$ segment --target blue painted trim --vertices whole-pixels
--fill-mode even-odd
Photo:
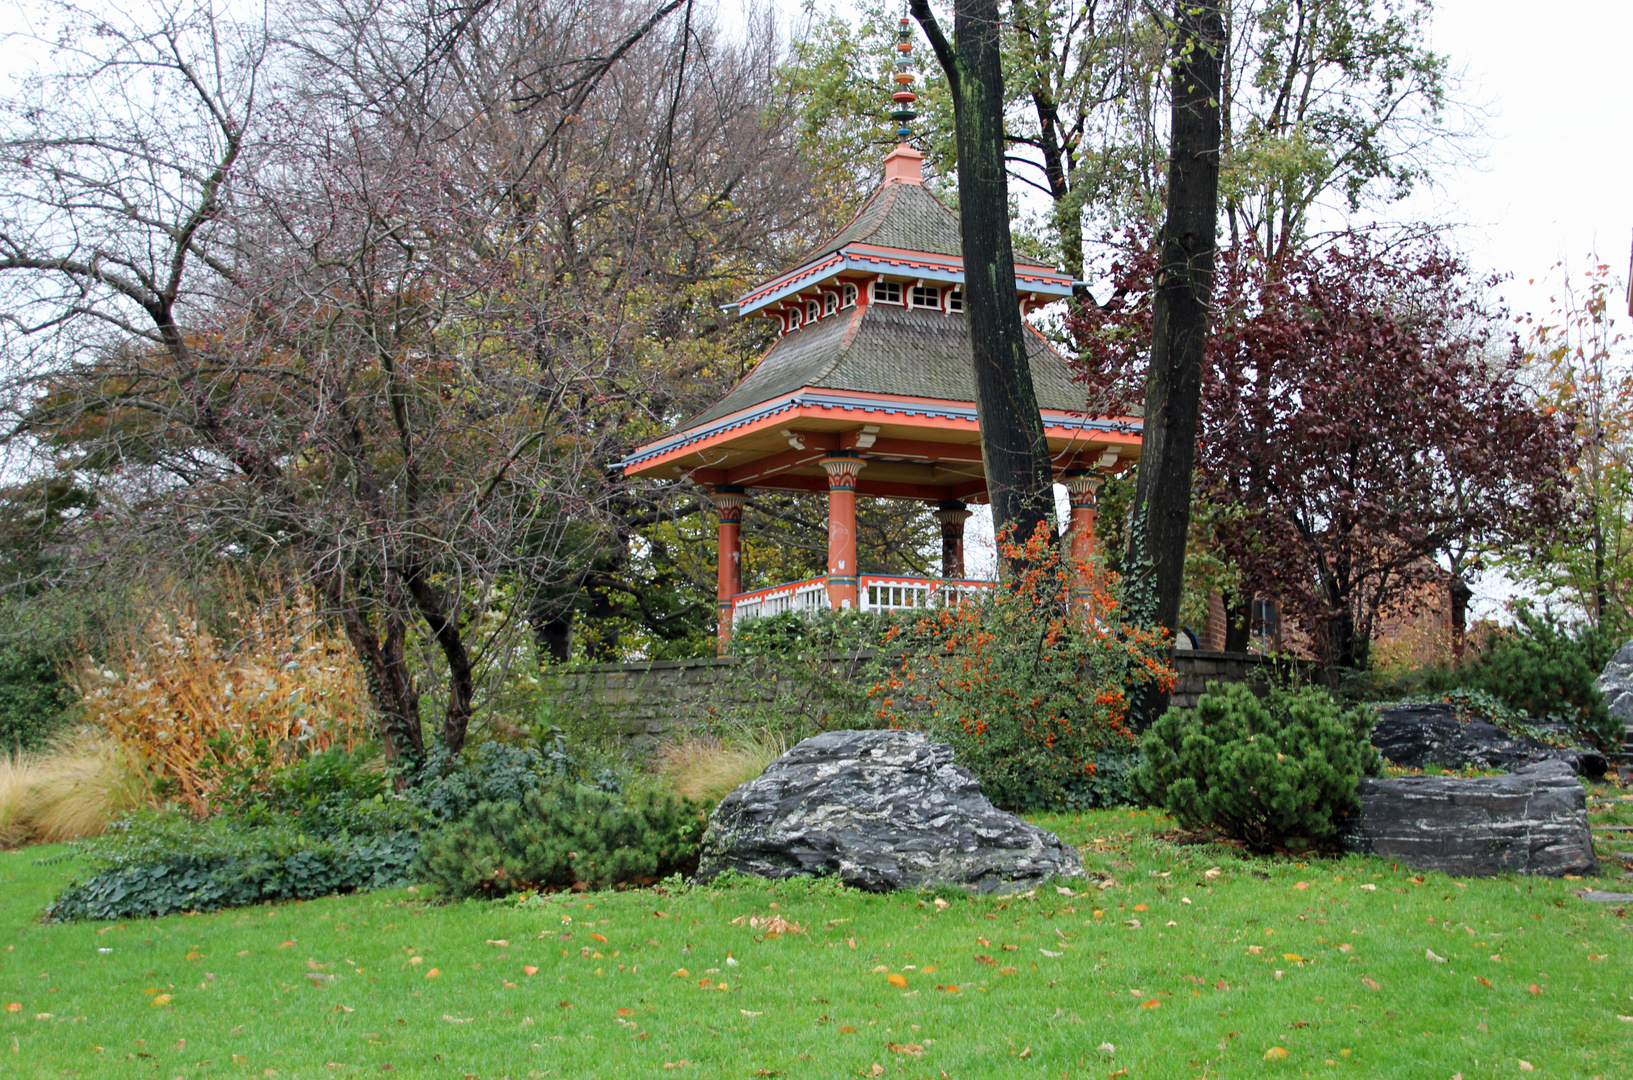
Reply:
[[[949,284],[961,284],[966,280],[963,269],[940,269],[911,266],[915,259],[877,254],[852,253],[848,251],[841,252],[841,260],[835,264],[803,274],[796,270],[786,285],[751,302],[739,301],[737,314],[746,316],[847,271],[875,274],[886,273]],[[1066,298],[1072,296],[1072,285],[1062,274],[1056,282],[1028,281],[1017,273],[1016,284],[1017,293],[1026,292],[1058,298]],[[926,255],[927,260],[935,257]]]

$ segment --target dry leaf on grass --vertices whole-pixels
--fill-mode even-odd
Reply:
[[[1289,1055],[1289,1051],[1285,1048],[1280,1046],[1274,1046],[1265,1051],[1263,1059],[1273,1061],[1286,1059]]]

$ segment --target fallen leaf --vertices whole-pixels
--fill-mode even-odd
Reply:
[[[1374,990],[1378,990],[1381,988],[1378,982],[1369,977],[1363,977],[1361,980],[1362,984],[1368,988]]]
[[[202,954],[195,951],[191,951],[186,954],[185,959],[188,960],[193,960],[201,958]]]
[[[152,999],[150,1003],[151,1007],[158,1008],[170,1004],[173,999],[173,995],[167,994],[159,994]]]
[[[875,1077],[883,1076],[885,1071],[881,1065],[874,1063],[868,1075]]]
[[[1099,1051],[1111,1054],[1115,1053],[1116,1047],[1109,1042],[1104,1042],[1097,1047]]]
[[[1257,955],[1263,952],[1264,950],[1263,946],[1251,945],[1247,947],[1248,954]]]
[[[1519,1070],[1527,1072],[1534,1071],[1534,1066],[1529,1062],[1521,1058],[1518,1062]]]
[[[1216,982],[1215,987],[1218,990],[1224,991],[1229,989],[1229,986],[1227,982],[1222,979]]]
[[[1438,955],[1429,949],[1426,949],[1425,954],[1425,958],[1437,963],[1445,963],[1446,959]]]
[[[1289,1050],[1280,1046],[1273,1046],[1262,1055],[1265,1060],[1281,1060],[1286,1059],[1289,1055]]]
[[[508,947],[510,943],[505,939],[487,939],[484,943],[498,947]]]
[[[436,978],[440,976],[440,970],[434,967],[427,971],[424,977],[428,979],[432,978]]]
[[[1490,988],[1494,985],[1491,982],[1483,977],[1475,976],[1475,981],[1476,981],[1483,986]]]
[[[1135,905],[1132,910],[1137,912],[1141,912],[1149,910],[1149,906],[1143,903]]]
[[[1216,878],[1222,875],[1222,870],[1218,867],[1213,867],[1204,872],[1203,877],[1206,879],[1211,879]]]
[[[841,1026],[838,1030],[842,1033],[854,1033],[857,1029],[853,1026]]]
[[[975,955],[974,960],[979,963],[996,966],[996,962],[992,957],[984,955]]]
[[[763,1011],[751,1011],[744,1009],[739,1009],[739,1011],[742,1015],[750,1017],[757,1017],[763,1015]]]
[[[897,1044],[892,1042],[887,1044],[888,1048],[893,1052],[913,1057],[920,1057],[924,1052],[924,1047],[917,1044]]]
[[[445,1013],[442,1017],[444,1021],[456,1024],[462,1024],[470,1022],[473,1018],[458,1018]]]
[[[943,910],[950,906],[948,902],[938,896],[933,902],[935,907],[939,910]]]
[[[686,1059],[682,1059],[674,1062],[664,1062],[662,1066],[665,1070],[671,1070],[688,1067],[690,1062]]]
[[[615,1010],[615,1016],[625,1017],[634,1015],[635,1011],[634,1009],[627,1007],[620,1007]]]
[[[1308,882],[1304,881],[1300,881],[1293,886],[1297,890],[1307,890],[1310,886]]]
[[[1353,952],[1353,945],[1346,943],[1338,945],[1338,949],[1342,952],[1347,953]]]
[[[888,976],[887,981],[893,986],[903,989],[907,988],[908,982],[906,977],[898,973],[893,973]]]
[[[11,1013],[22,1012],[22,1004],[18,1002],[13,1002],[6,1005],[6,1011]]]
[[[286,940],[277,947],[281,949],[295,946],[295,941],[291,940]]]
[[[1006,966],[999,969],[999,975],[1011,975],[1017,973],[1017,969],[1011,966]]]
[[[1068,896],[1073,896],[1074,894],[1071,888],[1063,886],[1056,886],[1056,892],[1061,895]]]
[[[1141,1009],[1154,1009],[1160,1007],[1161,1003],[1159,999],[1151,999],[1141,1003],[1138,1007]]]
[[[1360,890],[1375,891],[1379,888],[1376,884],[1366,883],[1359,886]]]
[[[884,974],[889,972],[889,966],[880,964],[870,970],[872,974]]]
[[[1023,1051],[1017,1056],[1023,1059],[1029,1057],[1033,1050],[1028,1046],[1023,1049]]]
[[[1293,953],[1282,953],[1284,959],[1290,962],[1303,962],[1304,959],[1299,954]]]
[[[1633,1016],[1630,1016],[1618,1014],[1617,1018],[1619,1021],[1633,1023]]]
[[[1047,957],[1056,958],[1062,957],[1064,954],[1063,952],[1053,951],[1041,948],[1039,950],[1041,954]]]
[[[959,986],[956,984],[949,984],[941,988],[948,993],[959,993]],[[1623,1017],[1621,1019],[1633,1019],[1633,1018]]]
[[[1534,995],[1540,995],[1544,992],[1538,984],[1532,983],[1528,985],[1528,991]]]
[[[524,974],[529,977],[536,975],[539,970],[537,966],[529,965],[524,965],[523,968]]]
[[[608,939],[599,933],[591,933],[589,936],[593,939],[603,943],[607,943]]]
[[[939,969],[936,965],[927,965],[920,969],[922,974],[930,974],[935,972]]]
[[[989,940],[979,936],[977,939],[978,944],[984,947],[990,947],[991,944]]]
[[[690,978],[690,972],[684,968],[679,968],[673,972],[671,976],[683,978]]]

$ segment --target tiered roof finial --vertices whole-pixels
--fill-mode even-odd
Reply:
[[[899,141],[906,142],[912,135],[911,122],[918,115],[912,106],[918,98],[911,88],[914,80],[910,19],[905,14],[898,25],[896,49],[896,71],[894,78],[897,88],[893,95],[894,108],[890,115],[898,126],[897,134]]]

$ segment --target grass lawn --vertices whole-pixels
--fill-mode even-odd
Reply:
[[[1108,811],[1039,820],[1085,848],[1085,862],[1117,883],[1068,897],[1049,886],[1026,898],[862,894],[817,883],[746,883],[669,895],[647,891],[436,907],[405,890],[127,924],[39,925],[37,914],[75,867],[35,862],[48,848],[0,855],[0,1002],[21,1006],[0,1014],[0,1075],[24,1077],[609,1077],[1167,1077],[1328,1076],[1437,1078],[1535,1076],[1633,1078],[1633,1013],[1633,937],[1626,909],[1576,899],[1571,881],[1420,877],[1375,860],[1249,861],[1224,848],[1174,846],[1155,837],[1163,822],[1148,812]],[[804,931],[767,934],[764,921],[777,915]]]

